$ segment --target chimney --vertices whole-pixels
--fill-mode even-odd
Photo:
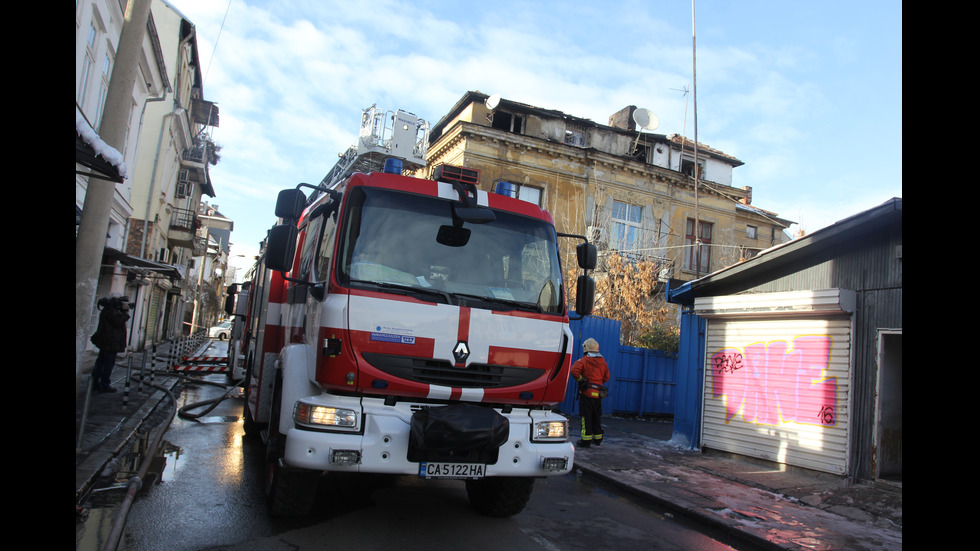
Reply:
[[[745,205],[751,205],[752,195],[752,186],[743,186],[743,189],[747,192],[745,197],[740,200],[741,203]]]
[[[610,116],[608,125],[615,128],[630,130],[636,130],[635,123],[632,116],[637,107],[634,105],[630,105],[617,112]]]

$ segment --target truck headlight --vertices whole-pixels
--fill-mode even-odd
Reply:
[[[568,439],[568,420],[550,420],[538,422],[534,425],[533,440],[538,441],[558,441],[562,442]]]
[[[294,419],[297,424],[322,427],[349,429],[356,429],[358,416],[356,410],[307,403],[298,401],[294,411]]]

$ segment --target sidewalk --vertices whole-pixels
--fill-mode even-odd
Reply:
[[[118,391],[110,393],[89,392],[91,373],[96,356],[95,352],[86,354],[82,361],[81,380],[76,399],[75,443],[76,447],[76,505],[94,487],[101,477],[110,478],[120,471],[132,466],[123,464],[141,436],[164,420],[151,417],[158,412],[158,405],[168,406],[166,392],[157,387],[171,389],[180,381],[178,377],[156,373],[151,380],[148,373],[151,367],[148,357],[146,368],[146,383],[139,385],[139,368],[143,361],[142,353],[129,354],[124,358],[119,358],[111,376],[113,386]],[[158,358],[163,358],[169,349],[169,343],[164,343],[162,349],[158,346]],[[157,372],[164,369],[163,362],[157,361]]]
[[[575,468],[681,514],[695,517],[765,548],[792,550],[900,550],[902,546],[902,483],[851,484],[837,476],[798,469],[784,469],[743,458],[735,459],[682,448],[671,443],[672,423],[665,421],[603,417],[605,436],[602,446],[576,450]],[[578,418],[573,418],[569,426],[578,426]]]

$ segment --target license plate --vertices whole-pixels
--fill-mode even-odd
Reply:
[[[424,462],[420,464],[419,475],[423,478],[475,479],[484,477],[486,472],[486,464],[462,463],[454,463]]]

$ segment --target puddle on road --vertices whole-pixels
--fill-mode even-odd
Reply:
[[[148,451],[150,434],[143,434],[133,442],[129,449],[111,461],[82,503],[76,505],[76,551],[94,551],[102,549],[111,533],[119,508],[126,496],[130,480],[136,476]],[[142,481],[138,495],[153,485],[165,480],[172,480],[183,462],[179,461],[182,452],[181,448],[163,440],[159,449],[150,462],[147,472]]]
[[[149,449],[153,435],[157,434],[156,429],[136,436],[108,465],[99,479],[77,505],[76,516],[76,551],[91,551],[102,550],[110,534],[120,506],[125,498],[130,479],[136,476],[145,457],[151,453]],[[190,465],[183,448],[162,439],[159,449],[154,453],[136,499],[158,483],[174,481],[183,467]],[[179,385],[176,389],[178,408],[208,395],[202,388],[191,383]],[[206,424],[240,423],[240,416],[213,415],[196,418],[196,422]],[[167,408],[159,408],[147,421],[148,426],[159,427],[168,413]],[[236,386],[226,398],[243,398],[245,389]],[[179,415],[171,421],[180,423]],[[120,542],[120,549],[124,549],[124,543]]]
[[[211,416],[209,417],[200,417],[196,419],[198,422],[206,424],[213,423],[237,423],[241,419],[237,416]]]

